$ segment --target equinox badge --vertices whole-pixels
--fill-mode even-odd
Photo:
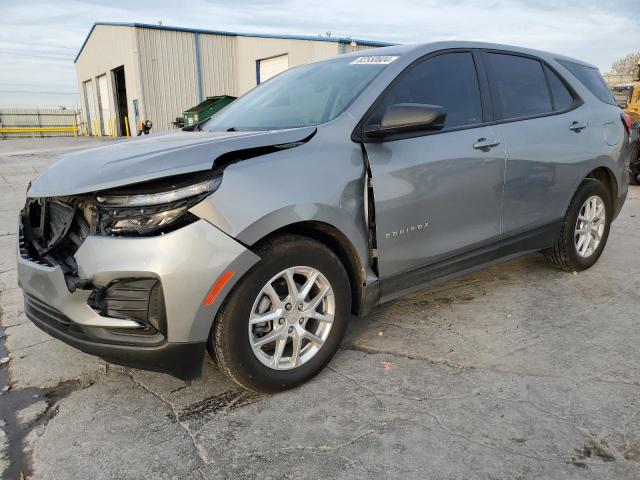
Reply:
[[[418,232],[425,231],[429,224],[428,220],[420,224],[408,226],[409,227],[402,228],[396,231],[390,232],[385,233],[385,239],[397,238],[408,234]]]

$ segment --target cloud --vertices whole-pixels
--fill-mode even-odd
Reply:
[[[512,44],[553,51],[586,60],[606,71],[614,60],[640,48],[640,17],[634,14],[640,10],[640,0],[632,0],[623,4],[593,0],[463,0],[447,3],[440,0],[352,1],[336,0],[311,1],[225,0],[214,1],[192,0],[179,5],[175,0],[157,0],[153,2],[137,2],[114,0],[108,3],[90,0],[13,2],[2,0],[2,27],[0,33],[0,104],[77,104],[77,87],[73,60],[92,24],[97,21],[117,21],[155,23],[160,20],[166,25],[246,32],[303,34],[314,35],[331,31],[333,35],[406,43],[456,39],[485,41]],[[57,92],[58,96],[42,93],[11,95],[10,91]]]

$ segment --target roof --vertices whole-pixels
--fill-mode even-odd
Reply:
[[[449,40],[423,43],[396,44],[378,49],[374,53],[363,54],[365,55],[401,55],[422,56],[437,51],[452,49],[476,49],[497,50],[506,52],[519,53],[530,55],[554,61],[562,60],[567,61],[588,67],[598,69],[598,67],[582,60],[566,56],[561,54],[513,45],[461,40]],[[358,51],[341,54],[344,56],[362,56],[363,51]]]
[[[231,36],[250,37],[301,40],[340,43],[348,44],[355,41],[358,45],[376,47],[383,47],[395,45],[392,43],[358,39],[346,37],[328,37],[316,36],[267,34],[263,33],[248,33],[224,31],[188,28],[139,23],[115,22],[97,22],[94,23],[82,44],[74,60],[74,64],[77,61],[92,33],[96,26],[114,26],[140,28],[182,32]]]

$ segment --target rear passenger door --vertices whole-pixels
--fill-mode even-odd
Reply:
[[[568,193],[574,186],[576,180],[574,166],[589,159],[595,150],[588,122],[588,109],[558,73],[537,58],[505,52],[486,51],[484,57],[489,79],[499,135],[505,142],[507,158],[502,218],[502,235],[506,237],[529,231],[551,231],[562,216]]]

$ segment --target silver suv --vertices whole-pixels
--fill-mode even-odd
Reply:
[[[36,325],[68,344],[114,362],[169,372],[183,378],[199,374],[206,349],[229,377],[248,389],[271,392],[296,386],[319,372],[339,348],[351,314],[364,315],[380,303],[467,272],[529,252],[542,251],[557,268],[574,271],[592,267],[603,251],[611,224],[625,201],[628,184],[628,124],[595,67],[560,55],[507,46],[460,41],[373,49],[294,68],[253,89],[194,131],[147,137],[63,156],[30,184],[20,222],[18,269],[27,315]]]

